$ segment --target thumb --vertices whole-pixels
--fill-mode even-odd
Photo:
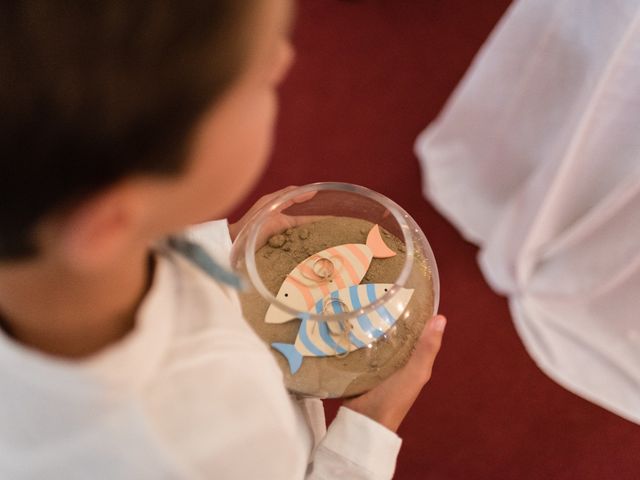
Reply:
[[[441,315],[437,315],[429,320],[416,344],[416,349],[403,369],[408,376],[417,379],[421,379],[423,383],[427,383],[431,376],[433,364],[440,349],[445,328],[447,322],[445,317]]]

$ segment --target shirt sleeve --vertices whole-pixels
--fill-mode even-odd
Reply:
[[[391,479],[395,469],[396,461],[402,441],[395,433],[378,423],[365,416],[347,408],[341,406],[335,419],[329,427],[326,435],[320,442],[314,452],[307,476],[309,480],[325,480],[340,478],[375,480]]]

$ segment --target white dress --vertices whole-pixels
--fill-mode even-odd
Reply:
[[[634,0],[522,0],[515,2],[487,42],[438,119],[419,138],[415,147],[424,171],[424,193],[441,212],[457,226],[464,236],[481,247],[479,262],[486,277],[495,290],[509,297],[513,320],[526,347],[541,369],[564,387],[632,421],[640,423],[640,2]]]

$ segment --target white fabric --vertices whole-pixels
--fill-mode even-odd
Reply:
[[[480,264],[493,289],[508,296],[515,325],[530,354],[546,373],[566,388],[632,421],[640,423],[640,2],[634,0],[522,0],[515,2],[488,41],[438,119],[419,138],[415,147],[424,171],[424,191],[433,204],[456,225],[467,239],[481,245]]]
[[[354,478],[383,479],[392,477],[401,440],[392,432],[360,414],[342,408],[327,434],[320,400],[293,401],[283,386],[281,373],[272,355],[241,317],[235,293],[219,285],[177,254],[167,252],[159,254],[152,288],[139,311],[135,329],[123,341],[82,362],[63,361],[32,351],[0,334],[0,478],[5,479],[210,479],[251,479]],[[219,261],[227,257],[230,244],[225,222],[215,222],[192,231],[190,238],[200,240]]]

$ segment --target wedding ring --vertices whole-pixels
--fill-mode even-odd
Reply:
[[[346,356],[350,353],[350,342],[349,335],[353,327],[351,323],[347,320],[329,320],[327,323],[331,336],[336,343],[335,353],[337,358],[342,358]],[[330,315],[347,312],[350,310],[347,304],[339,298],[333,297],[329,297],[324,300],[323,305],[323,313]],[[339,353],[339,349],[343,349],[343,352]]]
[[[331,260],[323,257],[319,257],[321,258],[316,259],[312,266],[312,270],[318,277],[322,279],[326,279],[331,278],[335,271],[335,266]]]

